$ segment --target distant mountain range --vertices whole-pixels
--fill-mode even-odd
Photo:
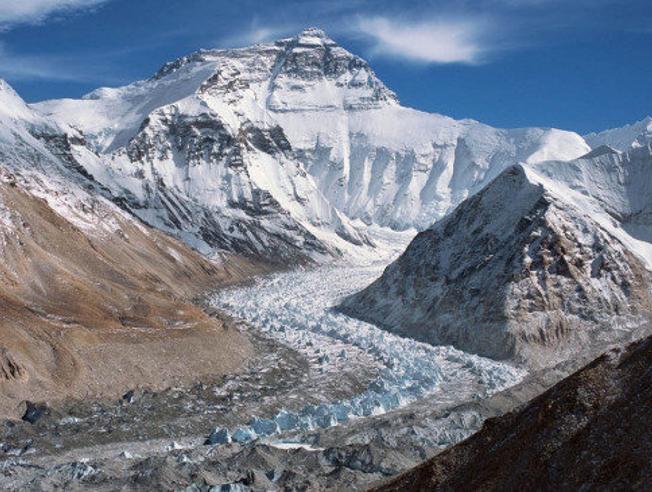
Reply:
[[[552,129],[501,130],[470,120],[460,121],[403,107],[364,60],[341,48],[322,31],[308,28],[297,36],[247,48],[227,50],[203,50],[167,64],[150,79],[115,89],[101,88],[78,100],[57,100],[34,104],[34,109],[75,130],[77,136],[71,150],[83,168],[129,210],[149,224],[178,237],[205,254],[222,249],[285,263],[324,261],[336,256],[373,255],[373,245],[366,228],[375,225],[399,229],[425,229],[514,163],[577,158],[591,149],[578,134]],[[98,158],[85,159],[90,152]]]

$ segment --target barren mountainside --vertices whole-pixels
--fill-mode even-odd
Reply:
[[[225,254],[221,263],[209,261],[185,245],[142,224],[97,192],[97,186],[69,154],[69,138],[52,122],[31,111],[5,83],[0,88],[0,318],[0,415],[22,416],[20,402],[25,399],[50,401],[70,397],[117,395],[143,382],[154,387],[193,380],[201,375],[234,372],[251,353],[249,341],[237,331],[226,331],[222,322],[209,317],[189,300],[207,289],[221,283],[237,280],[255,270],[253,264]]]
[[[650,366],[652,362],[652,337],[608,352],[516,411],[486,421],[481,431],[423,464],[372,490],[380,492],[399,491],[464,490],[511,491],[534,489],[557,490],[647,490],[652,486],[650,418],[649,411],[652,402]]]

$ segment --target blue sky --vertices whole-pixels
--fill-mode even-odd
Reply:
[[[165,62],[203,47],[234,47],[291,35],[310,25],[321,27],[343,46],[368,60],[381,78],[406,105],[459,118],[470,117],[500,127],[549,126],[585,132],[618,126],[641,119],[652,112],[652,1],[646,0],[435,0],[410,1],[364,0],[269,1],[237,0],[0,0],[0,77],[7,79],[27,101],[59,97],[77,97],[102,85],[114,86],[149,77]]]

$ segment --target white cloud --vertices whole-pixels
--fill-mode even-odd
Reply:
[[[358,28],[366,35],[373,39],[374,45],[374,53],[378,55],[400,57],[427,63],[478,63],[486,53],[487,48],[482,39],[486,33],[486,22],[475,20],[468,20],[440,19],[413,23],[390,20],[384,17],[373,17],[359,20]]]
[[[60,80],[74,80],[77,76],[62,66],[59,59],[52,61],[38,56],[28,55],[18,56],[8,50],[4,44],[0,42],[0,72],[4,78],[12,80],[33,80],[37,79]]]
[[[109,0],[0,0],[0,26],[8,27],[16,24],[27,23],[36,23],[44,21],[49,16],[59,13],[69,12],[75,10],[94,7]]]
[[[106,52],[101,56],[82,56],[55,54],[42,55],[36,54],[16,53],[10,50],[5,44],[0,41],[0,77],[11,82],[26,80],[72,81],[90,83],[115,84],[126,83],[125,79],[120,76],[119,67],[115,63],[113,59],[115,53]]]
[[[255,29],[248,33],[247,38],[247,42],[258,43],[266,41],[274,38],[283,32],[283,29],[279,29],[266,27],[262,27],[264,28]]]
[[[249,30],[244,30],[235,35],[222,38],[217,41],[216,46],[223,47],[239,47],[248,46],[259,43],[273,41],[287,35],[294,34],[297,28],[293,26],[276,26],[266,27],[252,26]]]

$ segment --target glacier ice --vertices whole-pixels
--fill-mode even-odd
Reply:
[[[233,432],[232,439],[233,442],[244,443],[256,439],[258,436],[250,426],[246,426],[244,427],[239,427]]]
[[[231,441],[231,436],[228,429],[222,428],[217,427],[212,431],[207,440],[206,444],[215,445],[230,443]]]
[[[372,325],[336,312],[333,308],[342,297],[367,285],[381,273],[386,262],[380,261],[355,266],[339,264],[318,269],[277,274],[261,278],[251,285],[231,288],[216,292],[210,301],[213,306],[244,320],[270,337],[295,349],[307,357],[314,369],[338,375],[343,367],[350,368],[360,364],[372,365],[378,376],[364,391],[344,401],[326,401],[316,405],[283,409],[271,418],[253,417],[246,427],[240,427],[233,432],[233,441],[244,442],[285,432],[326,428],[357,418],[383,414],[423,397],[452,398],[441,391],[442,383],[479,384],[479,397],[488,396],[520,381],[525,373],[514,366],[466,353],[447,346],[435,347],[390,334]],[[450,430],[457,438],[460,431]],[[442,435],[442,440],[455,437]]]
[[[276,421],[271,419],[261,418],[253,418],[249,423],[250,426],[255,433],[259,436],[266,436],[275,434],[279,431],[279,427]]]

